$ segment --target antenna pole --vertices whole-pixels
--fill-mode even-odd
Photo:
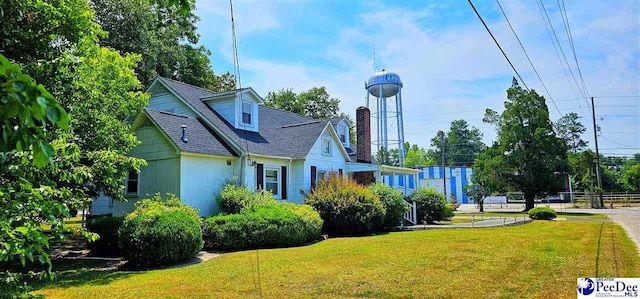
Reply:
[[[375,74],[376,70],[376,64],[375,47],[375,37],[372,37],[372,41],[373,55],[373,71]]]

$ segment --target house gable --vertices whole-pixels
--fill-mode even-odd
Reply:
[[[148,91],[151,95],[149,103],[146,107],[153,110],[164,111],[177,114],[181,114],[193,117],[196,117],[196,114],[186,105],[171,92],[165,87],[161,84],[156,84],[154,83]]]

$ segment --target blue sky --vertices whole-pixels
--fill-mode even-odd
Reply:
[[[344,1],[234,0],[234,7],[242,85],[252,87],[264,97],[270,91],[286,88],[302,91],[315,86],[326,86],[331,95],[341,100],[341,110],[353,115],[357,107],[365,104],[364,83],[373,72],[372,42],[375,38],[376,66],[398,73],[404,84],[403,92],[405,140],[428,148],[437,130],[448,130],[450,122],[455,119],[464,119],[484,132],[484,142],[490,144],[495,137],[494,128],[481,122],[485,107],[501,111],[513,72],[466,1]],[[578,59],[589,95],[596,96],[596,113],[601,130],[599,142],[602,153],[621,155],[640,151],[640,1],[587,1],[565,0],[566,7]],[[561,113],[575,112],[583,116],[582,123],[589,128],[583,137],[594,147],[590,109],[585,99],[577,99],[580,94],[567,67],[561,68],[564,59],[557,56],[536,1],[502,0],[502,5],[560,111],[555,109],[510,30],[495,1],[475,1],[475,5],[529,87],[546,97],[552,120],[558,119]],[[198,24],[202,44],[210,49],[213,68],[218,73],[233,71],[229,1],[197,1],[196,8],[201,20]],[[543,0],[550,19],[573,71],[578,75],[556,0]]]

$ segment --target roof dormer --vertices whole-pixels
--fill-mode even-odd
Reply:
[[[338,117],[340,118],[333,118],[331,121],[332,124],[339,137],[340,140],[345,148],[350,148],[350,131],[351,123],[347,120],[349,119],[342,117]]]
[[[243,88],[243,89],[220,93],[210,97],[202,98],[203,103],[204,102],[237,129],[245,130],[255,132],[259,132],[259,105],[264,100],[251,88]]]

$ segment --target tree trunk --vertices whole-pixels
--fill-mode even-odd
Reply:
[[[525,200],[525,210],[523,211],[528,211],[533,208],[535,207],[535,201],[534,203],[535,195],[533,194],[526,194],[526,193],[524,194]]]
[[[480,213],[484,212],[483,205],[483,201],[479,201],[478,203],[479,207],[479,212],[482,212]]]

